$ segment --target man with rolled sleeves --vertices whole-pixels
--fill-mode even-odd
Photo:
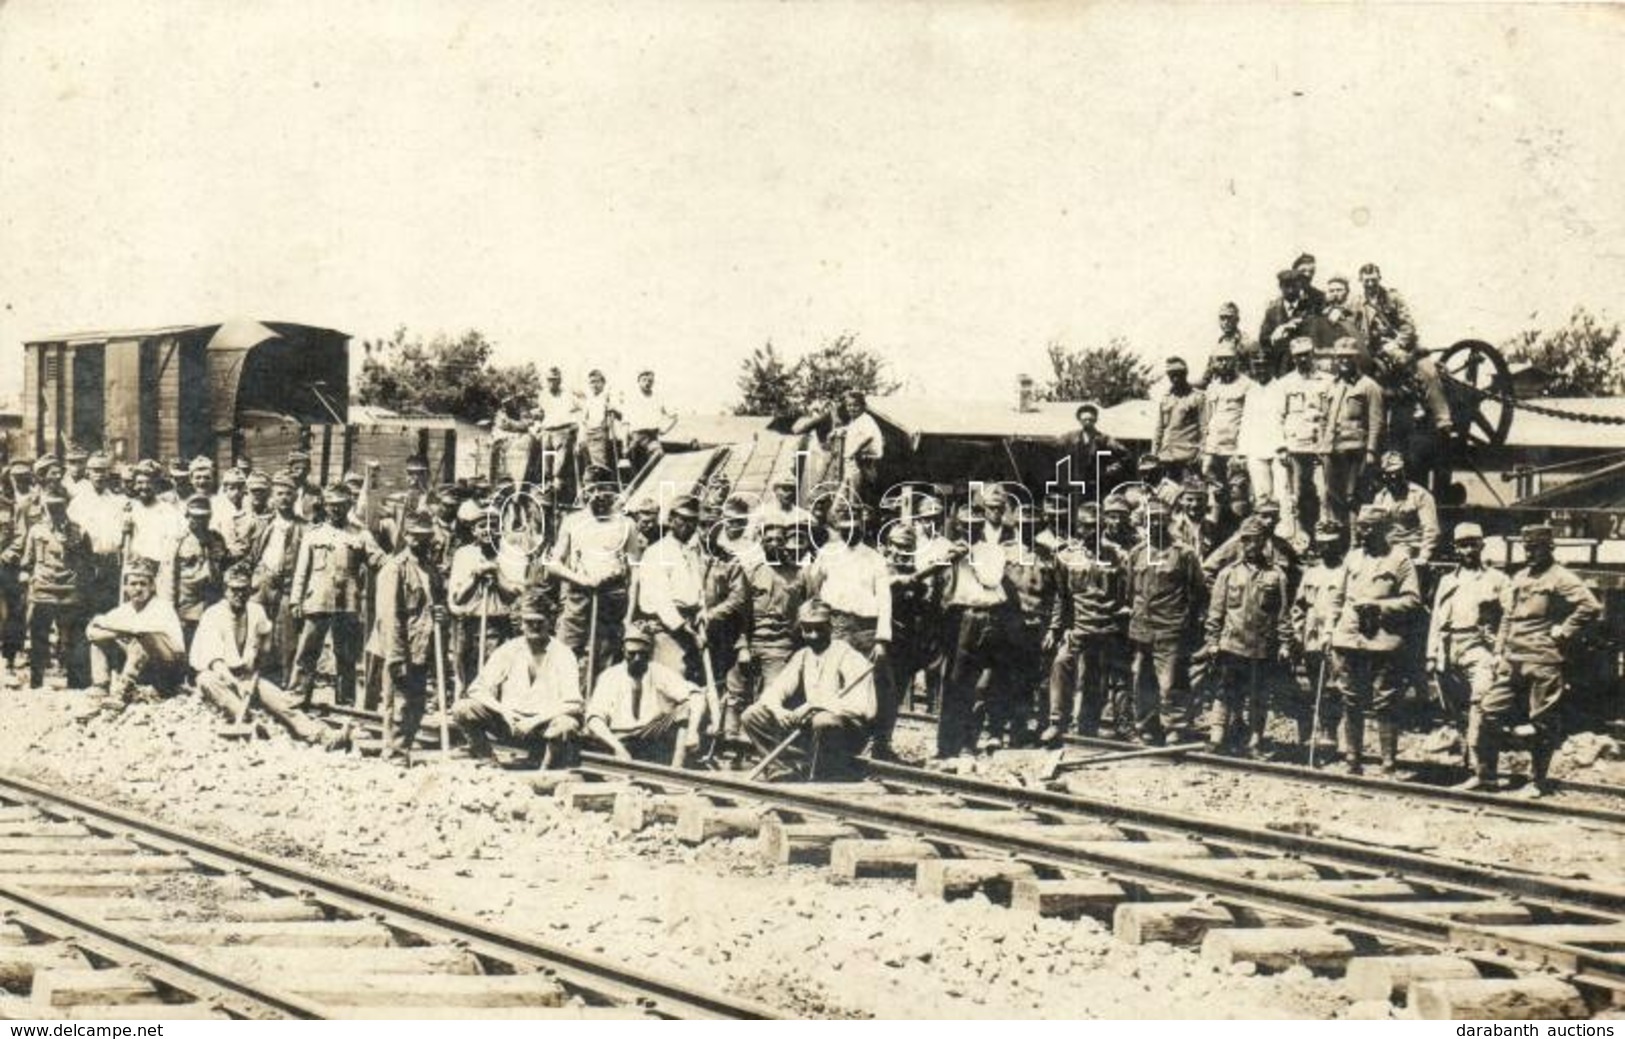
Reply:
[[[249,522],[249,512],[246,496],[247,476],[234,467],[226,469],[220,478],[220,490],[210,498],[211,514],[211,528],[221,535],[233,560],[239,558],[244,552],[245,539],[244,534]]]
[[[180,511],[158,497],[156,483],[161,471],[157,463],[146,459],[137,465],[131,481],[129,502],[125,511],[123,539],[125,558],[143,558],[168,563],[184,526],[184,520]],[[160,586],[161,594],[168,596],[170,588],[165,584]]]
[[[310,702],[323,643],[331,636],[335,671],[335,702],[354,706],[358,665],[366,633],[361,630],[360,612],[363,600],[365,570],[381,567],[385,556],[370,532],[350,520],[351,495],[341,486],[330,488],[324,495],[325,521],[311,527],[302,537],[289,596],[294,619],[301,623],[294,667],[299,679],[293,684],[304,705]]]
[[[110,461],[105,454],[95,453],[87,460],[85,480],[69,504],[68,516],[86,532],[90,539],[93,556],[93,576],[90,586],[86,588],[86,606],[95,613],[110,609],[117,603],[120,593],[121,548],[123,541],[123,517],[127,498],[109,489]]]
[[[866,739],[877,710],[873,673],[875,665],[852,647],[832,635],[829,611],[815,598],[802,604],[797,617],[801,645],[775,680],[765,686],[759,700],[745,712],[741,722],[745,733],[760,754],[768,754],[792,732],[806,727],[811,737],[809,778],[843,778],[855,772],[854,759]]]
[[[1131,612],[1127,631],[1132,647],[1131,679],[1134,690],[1135,733],[1144,743],[1161,744],[1169,735],[1180,736],[1189,724],[1190,659],[1200,640],[1200,624],[1208,592],[1196,552],[1169,537],[1167,508],[1155,500],[1146,505],[1147,541],[1128,550],[1126,561]]]
[[[1255,754],[1264,753],[1271,694],[1284,688],[1285,669],[1291,662],[1290,598],[1283,573],[1265,560],[1264,549],[1269,531],[1257,516],[1246,519],[1241,530],[1243,557],[1220,572],[1215,581],[1205,627],[1204,656],[1213,663],[1216,693],[1209,743],[1222,752],[1242,750],[1240,735],[1246,733],[1246,751]]]
[[[1464,522],[1456,525],[1453,539],[1459,567],[1441,578],[1434,596],[1426,648],[1426,670],[1435,676],[1447,716],[1463,737],[1464,758],[1471,762],[1471,748],[1479,742],[1480,706],[1495,677],[1494,639],[1500,625],[1501,599],[1509,584],[1505,573],[1483,563],[1483,533],[1478,523]]]
[[[517,766],[532,768],[558,768],[574,766],[582,727],[583,698],[578,663],[573,653],[554,637],[554,614],[548,600],[539,594],[527,595],[519,609],[521,634],[504,643],[494,652],[453,711],[453,721],[465,735],[470,756],[487,761],[494,758],[490,738],[514,739],[525,745],[527,753]]]
[[[1204,437],[1205,395],[1189,383],[1188,365],[1181,357],[1171,357],[1164,363],[1168,386],[1157,403],[1157,416],[1152,442],[1152,451],[1162,463],[1164,473],[1176,479],[1195,468],[1199,460]]]
[[[436,628],[444,623],[444,586],[432,562],[433,523],[425,513],[413,513],[404,527],[405,548],[385,560],[377,574],[375,616],[365,649],[382,661],[383,701],[391,719],[387,757],[407,762],[426,708],[429,685],[436,677]],[[330,495],[326,502],[330,521],[308,532],[301,551],[301,565],[326,558],[333,569],[343,569],[346,554],[362,560],[367,548],[347,519],[347,499]],[[341,642],[353,637],[345,628],[359,623],[353,612],[337,609],[324,614],[306,614],[304,640],[320,646],[320,638],[310,635],[323,616],[333,633],[335,663],[342,690],[347,676],[352,697],[354,692],[355,658],[347,641],[341,654]],[[329,599],[336,607],[352,601],[337,593]],[[308,702],[310,679],[302,678],[302,699]],[[301,660],[299,667],[302,674],[316,663]]]
[[[636,576],[637,598],[632,619],[646,625],[652,637],[653,660],[695,682],[702,681],[703,668],[700,656],[705,644],[705,627],[701,614],[704,603],[704,565],[697,540],[700,507],[698,499],[689,493],[674,498],[667,512],[667,532],[646,549],[638,563]]]
[[[1073,540],[1057,554],[1058,586],[1049,634],[1057,648],[1049,679],[1049,724],[1040,737],[1042,744],[1057,745],[1071,722],[1074,696],[1078,699],[1079,732],[1087,736],[1098,736],[1110,679],[1118,669],[1123,639],[1122,612],[1127,605],[1124,559],[1116,547],[1098,536],[1099,515],[1094,503],[1083,503],[1078,509]],[[1120,727],[1128,720],[1119,717]]]
[[[560,582],[560,616],[556,635],[586,668],[590,660],[593,671],[602,671],[619,652],[621,631],[628,607],[628,590],[631,561],[637,550],[638,534],[633,520],[615,509],[616,487],[611,472],[592,468],[586,477],[586,507],[564,518],[546,564],[548,573]],[[584,687],[589,689],[596,676],[586,674]]]
[[[90,676],[94,689],[113,700],[126,701],[136,694],[166,696],[176,692],[185,678],[186,651],[178,617],[168,600],[155,597],[155,580],[159,569],[157,561],[137,557],[127,562],[123,580],[123,602],[108,612],[94,616],[84,628],[89,645]]]
[[[834,534],[819,551],[807,574],[809,595],[819,599],[832,618],[833,637],[868,657],[875,658],[877,649],[891,642],[890,606],[891,601],[889,572],[884,557],[864,540],[864,520],[861,508],[835,506],[832,518]]]
[[[1345,558],[1346,580],[1342,607],[1332,637],[1336,683],[1343,696],[1344,748],[1348,756],[1347,769],[1352,774],[1361,774],[1367,714],[1377,723],[1382,773],[1397,774],[1398,723],[1396,719],[1402,663],[1400,657],[1413,612],[1420,606],[1420,587],[1414,565],[1408,552],[1388,542],[1388,515],[1378,506],[1366,505],[1356,515],[1353,543]]]
[[[1336,341],[1332,351],[1335,375],[1327,391],[1325,438],[1323,515],[1341,525],[1346,523],[1364,472],[1376,465],[1383,434],[1383,396],[1381,386],[1358,370],[1358,353],[1353,338],[1345,336]]]
[[[586,707],[586,734],[622,760],[658,760],[665,757],[673,767],[682,767],[701,742],[701,727],[707,713],[705,692],[680,674],[652,661],[652,640],[640,626],[629,626],[622,638],[622,660],[606,669],[596,680]]]
[[[965,538],[955,543],[950,553],[952,565],[944,598],[948,656],[937,736],[937,758],[947,758],[974,751],[982,723],[989,714],[1005,715],[1009,675],[996,673],[1007,652],[1009,589],[1006,584],[1007,557],[1018,548],[1001,522],[1006,506],[1005,492],[995,484],[985,484],[981,493],[982,519],[973,523]]]
[[[1475,761],[1476,785],[1492,788],[1496,782],[1500,747],[1508,731],[1528,741],[1533,778],[1524,791],[1527,797],[1540,797],[1549,792],[1548,771],[1552,757],[1562,741],[1561,699],[1565,688],[1564,664],[1574,640],[1603,615],[1599,602],[1579,577],[1554,560],[1553,529],[1546,524],[1531,524],[1522,529],[1527,564],[1513,576],[1502,594],[1501,622],[1494,649],[1496,668],[1492,685],[1482,698]]]

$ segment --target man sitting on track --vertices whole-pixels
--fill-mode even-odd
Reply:
[[[668,754],[673,767],[683,767],[690,752],[699,746],[706,708],[704,691],[685,680],[681,674],[652,660],[652,639],[645,630],[632,625],[622,638],[623,660],[605,670],[597,679],[585,714],[588,735],[605,746],[618,758],[655,759]]]
[[[848,773],[875,717],[877,706],[872,664],[846,642],[833,639],[829,609],[819,600],[805,602],[797,613],[802,645],[776,679],[765,687],[758,702],[745,711],[741,725],[757,751],[767,754],[797,730],[810,726],[812,744],[808,778],[830,777]]]
[[[204,610],[193,638],[189,657],[199,692],[241,725],[256,705],[298,740],[342,750],[349,743],[348,732],[340,733],[296,710],[294,697],[259,675],[262,661],[269,660],[273,625],[261,604],[251,600],[251,575],[247,566],[240,564],[229,569],[224,578],[225,599]]]
[[[547,599],[533,593],[520,608],[521,635],[502,644],[494,651],[453,711],[452,720],[466,736],[470,756],[487,762],[494,758],[490,737],[517,740],[525,745],[529,754],[519,764],[534,768],[570,767],[575,757],[582,705],[578,664],[572,651],[554,636],[555,614]]]
[[[109,612],[95,616],[87,626],[93,687],[100,692],[123,702],[139,691],[146,699],[175,693],[184,677],[185,651],[181,624],[170,602],[154,597],[158,563],[144,557],[129,561],[123,581],[124,602]]]

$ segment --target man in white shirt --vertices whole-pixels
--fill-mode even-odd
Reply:
[[[595,369],[588,373],[589,394],[577,399],[575,409],[580,430],[581,449],[585,452],[585,464],[615,470],[615,460],[612,456],[612,423],[618,416],[618,407],[608,391],[605,376],[600,370]]]
[[[148,697],[169,695],[177,691],[184,676],[185,650],[181,623],[169,601],[155,598],[156,561],[139,558],[127,562],[124,580],[124,602],[110,611],[93,617],[84,630],[90,645],[92,686],[103,695],[126,701],[137,691]]]
[[[764,527],[772,525],[793,526],[811,524],[813,516],[799,504],[797,480],[793,470],[784,470],[773,478],[771,485],[772,497],[758,504],[751,514],[748,529],[751,537],[759,537]]]
[[[879,465],[884,453],[884,443],[882,433],[873,416],[868,413],[865,394],[857,390],[850,390],[845,396],[841,409],[844,414],[845,424],[840,430],[843,460],[842,483],[852,496],[852,504],[874,505],[877,494],[875,486]]]
[[[794,731],[809,727],[812,739],[807,773],[810,779],[841,777],[852,773],[855,755],[865,741],[878,707],[873,679],[874,665],[846,643],[832,638],[829,609],[817,600],[808,600],[798,610],[798,627],[803,645],[742,717],[743,730],[759,753],[767,754]]]
[[[884,556],[863,540],[863,520],[857,509],[838,508],[831,520],[835,534],[825,544],[808,570],[808,594],[819,599],[832,618],[833,637],[866,656],[883,655],[891,639],[891,573]]]
[[[699,519],[699,502],[693,495],[682,495],[674,499],[668,511],[666,534],[647,548],[638,563],[637,582],[638,593],[633,617],[650,625],[655,661],[684,675],[689,681],[699,681],[703,672],[699,655],[705,644],[705,626],[701,617],[704,568],[695,536]]]
[[[627,611],[630,560],[639,538],[634,523],[615,509],[616,487],[608,470],[592,469],[586,475],[586,508],[565,516],[546,564],[547,573],[561,583],[560,596],[561,613],[556,634],[591,673],[585,674],[583,686],[591,689],[598,673],[602,671],[619,648],[621,629]]]
[[[637,392],[628,395],[622,404],[621,411],[627,430],[627,440],[625,460],[633,476],[642,472],[646,466],[658,460],[662,453],[660,438],[676,424],[677,417],[654,392],[655,373],[646,369],[637,374]]]
[[[118,603],[121,562],[120,553],[123,542],[123,522],[127,499],[109,488],[110,461],[105,454],[97,453],[88,458],[85,478],[68,506],[68,518],[85,531],[90,539],[93,556],[93,577],[91,587],[85,589],[85,605],[97,611],[110,609]]]
[[[180,509],[158,498],[154,481],[160,470],[156,462],[146,460],[138,464],[132,479],[129,506],[124,515],[124,541],[126,556],[151,560],[167,560],[173,558],[175,546],[184,530],[184,521]],[[168,581],[159,582],[158,588],[167,588]]]
[[[531,595],[520,609],[521,635],[504,643],[493,653],[452,713],[452,720],[466,736],[469,756],[486,761],[494,759],[491,737],[524,743],[528,755],[518,763],[520,767],[560,768],[574,765],[583,706],[577,660],[567,647],[553,637],[554,616],[545,599]]]
[[[256,705],[297,739],[339,750],[348,744],[348,734],[334,730],[296,710],[294,697],[261,676],[262,661],[269,660],[273,624],[262,606],[251,599],[252,583],[249,568],[237,564],[226,573],[224,599],[205,609],[193,638],[189,657],[199,692],[228,715],[236,725],[243,723]]]
[[[674,671],[651,660],[653,641],[647,632],[636,626],[628,627],[622,641],[623,661],[608,668],[599,676],[586,709],[586,733],[621,759],[658,760],[671,742],[670,761],[673,767],[683,767],[689,753],[700,745],[701,726],[707,714],[706,693]],[[683,735],[673,741],[681,727]]]

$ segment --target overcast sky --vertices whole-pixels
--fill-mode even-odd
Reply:
[[[1080,346],[1124,334],[1148,356],[1206,351],[1218,302],[1234,298],[1255,330],[1277,270],[1306,248],[1321,258],[1321,278],[1373,258],[1411,301],[1428,346],[1559,321],[1575,303],[1625,312],[1625,142],[1618,78],[1625,12],[1597,7],[1169,7],[1084,4],[657,2],[629,3],[177,2],[9,0],[0,14],[0,344],[65,330],[214,321],[233,315],[330,325],[358,337],[479,327],[498,341],[503,359],[559,363],[573,382],[594,363],[621,377],[652,362],[674,400],[703,410],[727,403],[740,358],[768,338],[793,354],[848,328],[886,355],[911,390],[947,396],[1011,395],[1018,372],[1044,373],[1043,345],[1054,336]],[[19,365],[0,365],[0,393],[16,392]]]

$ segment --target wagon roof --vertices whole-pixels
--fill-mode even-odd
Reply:
[[[246,349],[277,334],[278,328],[333,332],[337,331],[320,326],[281,321],[261,321],[234,317],[220,322],[170,325],[138,329],[91,330],[36,337],[26,341],[25,345],[52,344],[77,344],[103,342],[114,340],[145,339],[196,332],[214,331],[210,346],[216,349]]]
[[[914,440],[935,437],[980,440],[1057,440],[1077,429],[1075,414],[1080,402],[1038,402],[1028,411],[1019,411],[1004,402],[991,400],[948,400],[939,398],[894,395],[870,398],[868,404],[875,417]],[[1098,427],[1108,435],[1126,440],[1150,440],[1152,422],[1152,403],[1145,400],[1130,400],[1101,410]]]

